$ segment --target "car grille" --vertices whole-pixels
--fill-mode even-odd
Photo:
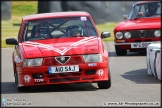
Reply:
[[[90,76],[96,74],[96,69],[90,70],[85,70],[85,73],[83,69],[79,69],[79,72],[74,73],[76,72],[61,73],[53,74],[49,74],[49,72],[47,72],[45,73],[47,78],[48,78],[49,82],[51,83],[60,82],[75,81],[79,80],[81,77],[81,76],[88,75]],[[94,78],[94,76],[90,77],[84,78],[81,79],[83,80],[93,80]]]
[[[128,32],[131,32],[132,35],[131,38],[151,38],[155,37],[154,34],[155,30],[146,30],[142,31],[138,30],[132,30]],[[124,33],[125,33],[125,32],[124,31]]]
[[[48,78],[53,78],[66,77],[79,76],[81,76],[82,69],[80,69],[79,72],[73,73],[75,72],[64,73],[50,74],[48,73],[50,72],[46,72],[47,79]]]
[[[79,80],[79,77],[76,77],[72,78],[66,78],[54,79],[50,79],[51,84],[53,82],[64,82],[71,81],[75,81]]]
[[[47,57],[49,58],[44,58],[44,64],[43,62],[44,66],[54,65],[58,65],[63,64],[54,58],[56,57]],[[64,64],[69,65],[78,64],[82,63],[82,60],[80,56],[71,56],[67,62]]]

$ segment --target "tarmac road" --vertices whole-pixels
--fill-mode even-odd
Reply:
[[[4,49],[3,47],[1,50],[1,89],[1,94],[2,102],[1,100],[3,106],[47,106],[51,107],[64,106],[62,107],[69,106],[80,106],[84,107],[89,106],[93,107],[112,106],[140,106],[138,105],[145,106],[161,106],[161,81],[156,79],[152,76],[147,74],[146,53],[131,53],[129,52],[127,56],[116,56],[114,47],[113,42],[105,42],[104,44],[106,49],[109,53],[109,62],[111,75],[112,85],[110,89],[98,89],[97,84],[95,83],[78,84],[60,85],[55,85],[36,87],[32,88],[29,92],[18,92],[15,85],[12,67],[11,58],[11,54],[14,49],[8,48]]]

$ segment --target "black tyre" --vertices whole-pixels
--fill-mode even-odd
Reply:
[[[17,74],[15,74],[14,78],[15,76],[15,84],[18,85],[18,81]]]
[[[27,86],[23,87],[17,87],[18,91],[29,91],[30,90],[30,86]]]
[[[127,54],[127,50],[120,49],[116,44],[115,46],[116,54],[119,56],[123,56]]]
[[[109,78],[109,80],[105,81],[101,81],[97,83],[97,84],[100,90],[101,89],[107,89],[111,87],[111,80],[110,71],[108,72]]]

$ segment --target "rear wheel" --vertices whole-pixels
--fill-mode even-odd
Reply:
[[[97,83],[97,84],[100,90],[101,89],[107,89],[111,87],[111,80],[110,71],[108,71],[108,76],[109,80],[105,81],[101,81]]]
[[[116,45],[115,46],[116,54],[119,56],[123,56],[127,54],[127,50],[124,50],[120,48]]]

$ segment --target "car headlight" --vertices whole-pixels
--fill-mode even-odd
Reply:
[[[42,64],[42,62],[43,58],[37,58],[35,59],[25,59],[23,63],[23,67],[37,66],[41,66]]]
[[[125,32],[124,37],[128,39],[129,38],[131,37],[131,33],[129,32]]]
[[[155,38],[156,37],[160,37],[161,35],[161,31],[160,30],[156,30],[154,33]]]
[[[121,32],[117,32],[116,35],[117,40],[118,39],[122,39],[123,37],[123,33]]]
[[[85,62],[102,62],[103,61],[102,56],[101,54],[90,54],[88,55],[82,55]]]

